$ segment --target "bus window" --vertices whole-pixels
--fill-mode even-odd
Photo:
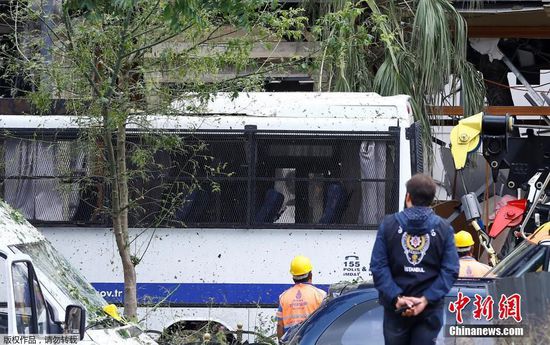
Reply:
[[[64,140],[56,141],[51,141],[32,139],[10,139],[4,140],[4,181],[3,190],[5,201],[22,212],[28,220],[42,222],[60,222],[72,220],[77,210],[80,198],[79,193],[78,178],[85,174],[84,159],[84,154],[76,148],[73,142]]]
[[[347,226],[375,230],[385,214],[397,211],[399,171],[397,132],[339,132],[327,133],[310,131],[292,132],[259,131],[250,136],[240,130],[214,133],[181,134],[188,146],[182,151],[156,151],[147,169],[140,169],[132,159],[132,150],[146,144],[138,135],[128,135],[128,157],[130,206],[128,219],[130,227],[216,227],[247,228],[261,226],[323,228]],[[59,222],[85,225],[108,224],[108,217],[104,205],[108,205],[110,194],[109,184],[104,182],[101,157],[90,159],[74,144],[77,140],[56,140],[6,139],[4,143],[5,152],[4,193],[6,201],[23,212],[28,220],[45,225]]]
[[[376,227],[387,212],[395,212],[397,208],[396,191],[397,166],[395,143],[388,139],[365,140],[369,136],[343,136],[325,137],[312,135],[303,137],[293,136],[272,138],[268,136],[258,139],[258,150],[255,183],[255,206],[263,211],[269,194],[278,193],[283,200],[281,207],[274,196],[272,205],[276,210],[277,216],[274,222],[278,224],[328,225],[335,224]]]
[[[165,204],[162,208],[167,214],[163,225],[173,226],[193,224],[241,226],[246,225],[247,213],[248,168],[249,164],[247,143],[241,134],[228,135],[194,136],[186,139],[190,149],[183,153],[179,152],[170,156],[170,163],[165,171],[162,189],[162,200]]]

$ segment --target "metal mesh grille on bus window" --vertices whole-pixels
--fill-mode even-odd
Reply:
[[[3,182],[2,187],[4,200],[21,212],[29,220],[39,222],[87,222],[91,221],[97,208],[98,189],[94,187],[87,178],[89,174],[86,154],[73,141],[67,140],[50,141],[44,140],[8,138],[3,141]]]
[[[223,135],[219,133],[201,136],[195,135],[188,140],[188,145],[196,149],[170,154],[170,168],[165,170],[164,180],[160,195],[156,196],[158,202],[152,207],[135,210],[134,214],[141,214],[143,218],[135,217],[133,223],[143,227],[153,219],[155,225],[177,227],[198,225],[203,226],[244,226],[247,222],[248,179],[250,162],[248,145],[242,134]]]
[[[130,196],[129,223],[130,227],[224,227],[247,228],[255,227],[308,228],[376,228],[385,214],[397,211],[399,186],[399,129],[385,132],[241,131],[182,133],[190,148],[180,152],[156,151],[148,171],[140,171],[129,158],[128,167],[130,171],[129,192]],[[110,193],[110,186],[97,168],[90,167],[97,160],[76,145],[74,140],[40,141],[28,139],[4,139],[3,194],[6,201],[22,211],[29,220],[45,224],[62,222],[81,225],[107,224]],[[141,144],[138,136],[129,136],[129,153]]]
[[[414,122],[407,130],[407,138],[410,142],[411,158],[411,174],[422,173],[424,172],[424,146],[422,138],[422,124],[419,122]]]
[[[255,217],[253,221],[258,224],[323,226],[340,225],[377,227],[384,215],[397,210],[398,153],[395,138],[378,133],[371,135],[336,135],[328,136],[298,135],[283,137],[266,135],[257,139],[257,160],[255,182]]]

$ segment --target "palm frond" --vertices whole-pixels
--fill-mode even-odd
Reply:
[[[467,39],[467,23],[448,0],[427,0],[401,1],[393,0],[377,1],[373,0],[351,1],[336,0],[327,5],[325,15],[320,17],[316,25],[323,26],[325,35],[319,37],[324,50],[322,67],[330,74],[329,81],[326,85],[328,91],[374,91],[384,95],[407,94],[411,96],[411,104],[415,113],[415,118],[423,124],[423,135],[426,152],[431,153],[431,131],[428,107],[444,105],[447,98],[444,93],[445,86],[451,79],[451,89],[461,91],[461,101],[466,113],[470,114],[478,112],[484,104],[485,89],[481,76],[466,59]],[[371,35],[370,40],[354,40],[357,36],[342,33],[347,31],[338,26],[338,15],[342,16],[346,12],[358,11],[354,19],[348,21],[348,25],[354,25],[353,32],[357,32],[362,29],[361,35],[362,39]],[[472,6],[480,6],[482,1],[471,1]],[[335,46],[333,42],[345,42]]]
[[[467,116],[479,113],[483,109],[486,92],[485,85],[481,73],[475,69],[475,68],[470,62],[464,62],[458,67],[459,75],[460,75],[461,89],[462,103],[464,107],[464,115]]]
[[[453,40],[447,19],[447,15],[443,3],[447,2],[443,0],[419,0],[414,18],[411,45],[412,52],[417,58],[419,64],[417,69],[420,87],[424,89],[426,97],[430,100],[439,93],[452,73],[454,56],[455,52],[461,49],[458,47],[454,47]]]

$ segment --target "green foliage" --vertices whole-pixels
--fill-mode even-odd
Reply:
[[[18,210],[12,209],[10,213],[10,218],[15,222],[19,224],[24,224],[26,220],[25,219],[25,218]]]
[[[328,70],[328,89],[336,91],[369,91],[372,87],[372,74],[366,57],[373,42],[373,37],[364,22],[364,9],[356,6],[349,2],[344,2],[339,9],[337,4],[330,8],[326,14],[317,20],[312,32],[322,44],[321,62],[319,80],[319,88],[323,83],[323,70]]]
[[[131,260],[133,265],[136,266],[141,262],[141,258],[135,255],[131,255]]]
[[[249,55],[254,47],[302,36],[306,20],[302,10],[281,8],[276,1],[244,0],[68,0],[56,3],[61,7],[52,9],[47,4],[14,0],[9,3],[9,13],[0,14],[2,21],[14,20],[15,51],[5,58],[10,60],[6,74],[20,76],[32,92],[25,93],[39,113],[47,113],[53,97],[68,99],[66,107],[75,114],[81,129],[79,142],[87,156],[91,174],[88,181],[79,181],[81,185],[89,185],[101,180],[110,194],[106,211],[113,220],[113,231],[125,271],[125,277],[135,275],[134,268],[146,253],[130,254],[132,240],[128,233],[128,219],[130,210],[144,217],[150,216],[143,206],[144,201],[161,204],[161,210],[148,226],[164,224],[173,217],[175,210],[186,203],[188,195],[196,189],[207,188],[219,193],[220,186],[213,177],[228,174],[223,163],[215,163],[208,153],[208,147],[199,140],[165,132],[151,125],[149,114],[176,115],[171,105],[173,100],[190,93],[205,101],[212,93],[222,91],[233,92],[262,89],[265,73],[279,68],[270,61],[256,61]],[[134,299],[130,304],[125,303],[125,312],[132,318],[136,311],[135,297],[127,294],[124,299]],[[162,192],[162,199],[147,200],[152,188]],[[142,134],[129,141],[127,128],[131,126]],[[167,170],[177,171],[176,181],[163,180]],[[165,153],[180,160],[168,162],[156,159]],[[176,86],[161,82],[161,77],[176,81]],[[151,189],[144,187],[156,183]]]
[[[109,120],[103,122],[112,130],[128,122],[138,109],[143,113],[162,113],[169,110],[169,104],[177,95],[177,91],[207,93],[215,91],[235,91],[261,88],[263,80],[257,76],[275,68],[271,61],[260,64],[249,56],[254,46],[288,38],[297,39],[302,37],[307,19],[301,9],[281,9],[276,2],[268,4],[259,0],[195,1],[191,0],[155,1],[121,0],[79,1],[64,1],[60,10],[49,14],[40,6],[27,6],[25,2],[14,2],[12,8],[21,24],[35,22],[25,34],[18,34],[18,50],[9,73],[21,74],[34,91],[28,96],[39,110],[48,110],[48,95],[71,99],[70,107],[90,117],[103,118],[107,108]],[[180,88],[159,84],[159,74],[180,81]],[[234,73],[234,77],[220,80],[205,80],[204,75],[214,76],[227,71]],[[44,34],[44,26],[50,29]]]
[[[475,69],[466,59],[467,30],[465,22],[448,0],[422,0],[402,2],[393,0],[377,1],[372,0],[350,1],[339,0],[331,2],[322,8],[312,30],[322,46],[317,65],[319,69],[319,87],[334,91],[374,91],[384,95],[406,94],[411,96],[411,103],[416,119],[422,122],[424,130],[423,137],[429,154],[431,147],[431,133],[428,111],[429,106],[449,105],[449,96],[444,91],[444,86],[449,83],[452,94],[461,91],[465,114],[470,115],[480,111],[484,103],[485,90],[481,75]]]
[[[297,40],[302,38],[308,19],[304,14],[304,10],[297,8],[291,8],[289,9],[283,9],[267,12],[262,21],[263,26],[273,31],[276,37],[282,38],[283,37]]]
[[[21,75],[32,91],[25,94],[39,113],[48,113],[53,97],[68,99],[67,108],[79,115],[79,121],[84,128],[80,142],[94,158],[94,169],[103,173],[108,182],[114,184],[137,178],[148,180],[163,167],[155,161],[157,153],[182,154],[189,159],[187,173],[192,175],[204,169],[207,176],[231,173],[222,171],[223,165],[211,167],[208,163],[207,147],[196,141],[187,144],[180,136],[152,130],[146,114],[172,114],[171,102],[182,94],[194,93],[205,101],[211,93],[222,91],[231,92],[262,89],[265,72],[277,69],[270,61],[258,62],[250,57],[251,50],[256,46],[291,38],[301,38],[307,20],[301,9],[281,8],[276,0],[270,3],[259,0],[177,0],[173,1],[115,0],[61,1],[61,7],[54,11],[22,1],[11,2],[9,15],[26,28],[25,32],[16,31],[17,50],[11,59],[7,73]],[[142,129],[145,134],[140,145],[129,144],[122,152],[114,139],[123,136],[128,125]],[[175,86],[161,83],[159,76],[179,81]],[[120,154],[127,156],[128,167],[118,166]],[[220,79],[204,77],[221,74],[228,76]],[[219,191],[219,184],[211,183],[213,191]],[[191,191],[195,182],[185,188]],[[135,204],[131,200],[122,203]]]

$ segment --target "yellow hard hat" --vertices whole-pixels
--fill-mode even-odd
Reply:
[[[307,274],[312,271],[313,267],[309,258],[301,255],[298,255],[293,258],[291,262],[290,269],[290,273],[295,277],[305,276]]]
[[[460,231],[454,235],[455,240],[455,244],[457,248],[462,248],[469,249],[473,244],[474,246],[474,242],[473,238],[470,233],[464,230]]]

